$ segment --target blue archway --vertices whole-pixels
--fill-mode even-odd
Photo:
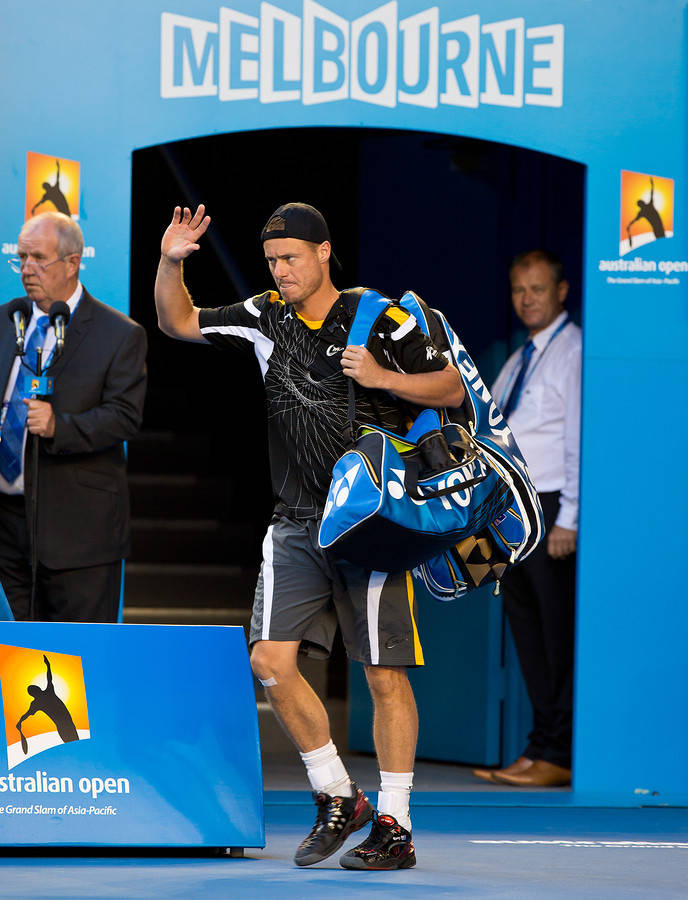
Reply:
[[[680,594],[688,480],[681,462],[686,430],[680,410],[686,387],[688,249],[681,215],[685,205],[686,114],[685,3],[680,0],[651,4],[633,0],[625,5],[496,0],[457,12],[450,1],[398,0],[378,6],[368,0],[280,0],[279,5],[233,0],[231,8],[207,2],[174,6],[155,0],[143,4],[65,0],[59,7],[39,10],[19,6],[6,10],[2,37],[4,137],[0,145],[5,182],[2,254],[10,255],[27,206],[27,179],[39,171],[42,157],[79,163],[70,176],[89,250],[85,278],[103,299],[124,310],[128,305],[131,152],[136,148],[195,136],[268,127],[305,126],[387,127],[455,134],[512,144],[573,159],[587,166],[585,236],[583,446],[575,767],[575,793],[615,802],[685,802],[688,798],[686,767],[667,768],[660,761],[687,757],[688,664],[685,652],[688,616]],[[661,179],[672,226],[664,240],[624,245],[622,205],[634,189],[633,174]],[[9,270],[0,274],[3,297],[13,296],[17,287]]]

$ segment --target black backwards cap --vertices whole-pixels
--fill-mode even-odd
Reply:
[[[326,241],[332,244],[329,229],[323,216],[316,208],[304,203],[294,202],[282,205],[271,215],[261,233],[261,244],[270,239],[289,238],[294,238],[320,244]],[[332,251],[329,259],[341,270],[341,265]]]

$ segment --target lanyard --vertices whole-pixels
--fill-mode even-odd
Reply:
[[[568,314],[551,335],[542,351],[538,354],[533,364],[526,373],[522,387],[522,392],[530,380],[534,372],[550,345],[569,322]],[[509,396],[512,383],[519,369],[519,357],[509,376],[508,381],[501,395],[499,403],[500,407],[504,407],[507,396]]]

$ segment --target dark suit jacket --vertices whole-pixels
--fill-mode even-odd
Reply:
[[[53,569],[86,567],[114,561],[126,555],[129,547],[129,502],[123,442],[135,435],[141,424],[146,384],[145,360],[147,345],[144,329],[123,314],[95,299],[85,290],[67,328],[63,355],[46,373],[54,377],[54,392],[51,399],[56,421],[54,438],[40,439],[38,493],[38,561]],[[0,398],[4,393],[14,357],[14,329],[4,305],[0,307]],[[31,521],[33,435],[27,435],[24,472],[27,521]]]

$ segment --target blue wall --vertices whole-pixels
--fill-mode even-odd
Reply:
[[[688,386],[687,271],[672,273],[666,283],[659,262],[688,260],[685,185],[686,136],[685,3],[678,0],[613,2],[508,0],[469,4],[402,0],[378,6],[368,0],[280,0],[277,6],[234,0],[223,14],[214,2],[66,2],[53,6],[13,6],[4,11],[0,48],[4,139],[0,140],[4,209],[0,245],[8,256],[23,218],[27,150],[77,160],[81,165],[81,223],[95,257],[87,261],[83,279],[104,301],[128,309],[131,153],[135,148],[198,135],[284,126],[385,127],[449,133],[513,144],[568,158],[587,165],[584,303],[583,463],[579,593],[575,773],[575,790],[655,802],[688,800],[688,768],[663,766],[663,761],[688,759],[688,657],[685,653],[688,617],[681,593],[688,481],[682,461],[687,429],[681,411]],[[600,260],[618,261],[621,169],[674,180],[674,237],[646,244],[625,257],[657,262],[659,283],[622,281],[638,274],[600,270]],[[2,297],[19,292],[7,266],[0,276]],[[240,166],[228,165],[227,178],[241,178]],[[396,83],[400,73],[407,83],[403,94]],[[195,23],[169,17],[194,16]]]

